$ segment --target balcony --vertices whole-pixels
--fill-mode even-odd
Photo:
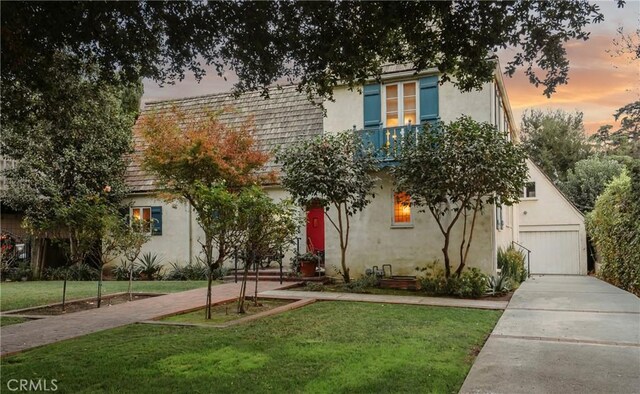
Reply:
[[[417,138],[418,133],[422,131],[422,126],[418,125],[403,125],[405,126],[372,128],[359,130],[365,147],[371,147],[375,153],[375,157],[379,160],[382,166],[391,166],[395,164],[400,156],[402,147],[406,138]]]

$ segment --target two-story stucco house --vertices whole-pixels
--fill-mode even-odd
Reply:
[[[435,70],[416,73],[410,66],[392,65],[384,68],[380,82],[372,82],[355,91],[342,86],[334,90],[335,101],[324,102],[325,114],[292,86],[273,90],[269,99],[263,99],[256,93],[248,93],[235,98],[229,94],[219,94],[175,100],[148,103],[140,118],[153,111],[165,111],[177,106],[193,114],[232,106],[237,111],[225,115],[224,121],[233,122],[244,116],[254,116],[257,133],[256,138],[261,148],[269,151],[277,146],[317,135],[355,128],[366,141],[378,147],[391,146],[408,132],[415,132],[415,125],[436,120],[448,122],[466,114],[479,121],[492,123],[515,143],[517,139],[515,123],[497,62],[495,78],[477,91],[462,92],[451,83],[440,83],[438,74]],[[412,275],[415,269],[442,258],[443,238],[433,218],[404,205],[394,195],[393,182],[385,168],[393,163],[393,157],[381,157],[383,161],[378,174],[381,188],[372,203],[362,212],[353,217],[347,258],[352,274],[357,277],[373,266],[391,264],[395,275]],[[127,180],[132,192],[129,200],[132,204],[131,214],[154,219],[151,241],[145,245],[145,250],[164,256],[165,261],[188,262],[201,252],[198,240],[202,233],[189,206],[181,203],[168,204],[157,198],[157,190],[153,178],[140,169],[137,158],[142,148],[141,140],[137,140],[137,152],[127,174]],[[520,239],[520,216],[517,206],[486,209],[477,222],[468,264],[490,274],[495,274],[497,249]],[[317,249],[324,250],[327,274],[335,277],[340,258],[338,235],[331,226],[325,226],[323,211],[311,209],[307,212],[308,224],[300,229],[301,250],[307,240]],[[263,186],[274,199],[287,198],[288,193],[277,184]],[[268,165],[277,171],[275,163]],[[452,240],[454,245],[459,233]]]

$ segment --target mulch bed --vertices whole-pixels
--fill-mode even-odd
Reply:
[[[61,304],[20,311],[21,314],[36,315],[46,315],[48,316],[65,314],[87,310],[93,309],[97,309],[97,302],[95,298],[90,300],[72,301],[66,303],[65,310],[63,312]],[[121,303],[129,302],[129,298],[128,294],[119,294],[114,296],[104,296],[102,299],[101,308],[107,308],[112,305],[123,304]],[[133,301],[135,301],[157,296],[158,295],[146,294],[133,294]]]

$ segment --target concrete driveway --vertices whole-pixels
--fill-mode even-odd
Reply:
[[[592,277],[570,276],[541,276],[530,278],[516,291],[508,306],[476,360],[460,392],[466,393],[640,393],[640,298]]]

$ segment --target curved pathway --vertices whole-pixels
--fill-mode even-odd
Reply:
[[[461,389],[460,393],[638,393],[640,389],[640,298],[593,277],[567,276],[544,276],[529,278],[515,293],[503,315],[476,360]]]

